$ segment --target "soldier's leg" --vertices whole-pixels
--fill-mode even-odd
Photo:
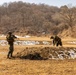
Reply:
[[[60,39],[59,42],[58,42],[61,47],[62,45],[62,41]]]
[[[13,50],[13,45],[11,45],[10,48],[11,49],[10,52],[10,56],[12,57],[14,49]]]
[[[62,42],[60,42],[60,46],[62,46]]]
[[[11,46],[9,44],[9,51],[7,55],[7,58],[9,58],[11,51]]]
[[[56,43],[56,46],[60,45],[58,44],[60,43]]]

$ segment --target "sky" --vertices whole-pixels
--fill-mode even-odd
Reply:
[[[42,4],[46,4],[52,6],[56,6],[61,7],[59,6],[67,5],[76,6],[76,0],[0,0],[0,5],[4,4],[2,3],[7,3],[17,1],[21,1],[29,3]]]

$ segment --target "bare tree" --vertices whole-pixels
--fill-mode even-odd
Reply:
[[[73,32],[72,28],[75,24],[76,20],[76,9],[74,8],[69,8],[68,6],[64,6],[59,9],[61,9],[60,16],[61,14],[61,18],[65,25],[69,26]]]

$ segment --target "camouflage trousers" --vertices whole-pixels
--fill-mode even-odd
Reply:
[[[14,49],[13,44],[11,44],[13,45],[9,44],[9,51],[7,57],[7,58],[12,57]]]

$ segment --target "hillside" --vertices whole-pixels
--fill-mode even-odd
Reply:
[[[71,37],[76,38],[76,34],[75,36],[76,32],[75,29],[76,31],[76,25],[75,27],[74,25],[73,30],[72,32],[70,28],[69,28],[66,30],[64,29],[61,34],[60,32],[58,35],[64,38],[68,38]]]
[[[76,37],[75,32],[76,34],[75,29],[76,31],[76,16],[75,18],[76,12],[76,7],[71,7],[71,8],[67,6],[61,6],[60,8],[53,6],[51,6],[43,4],[36,5],[36,4],[25,3],[21,1],[17,2],[9,3],[4,3],[4,4],[0,6],[0,34],[6,34],[9,30],[13,32],[18,35],[29,35],[42,36],[53,35],[57,34],[62,37],[66,36],[70,37],[68,36],[72,37]]]

